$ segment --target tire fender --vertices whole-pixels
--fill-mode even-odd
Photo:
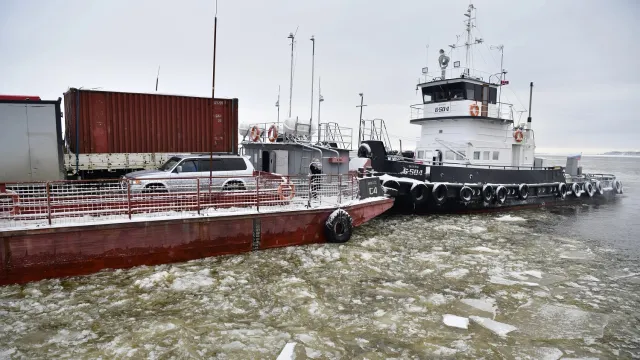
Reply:
[[[350,215],[344,209],[336,209],[328,218],[325,223],[325,233],[328,243],[345,243],[351,238],[353,230],[353,221]]]

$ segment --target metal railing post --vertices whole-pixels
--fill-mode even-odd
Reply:
[[[47,210],[48,224],[50,225],[52,224],[51,213],[51,208],[50,189],[50,182],[47,182],[46,185],[47,206]]]
[[[338,175],[338,204],[341,204],[341,197],[342,189],[341,187],[342,183],[342,176],[340,175]]]
[[[259,192],[259,183],[260,179],[258,178],[260,177],[259,175],[255,177],[256,183],[256,210],[259,212],[260,197]]]
[[[311,207],[312,189],[313,175],[307,175],[308,177],[308,208],[312,208]]]
[[[196,202],[197,210],[197,214],[200,215],[200,178],[197,178],[197,198]]]
[[[128,216],[128,217],[130,221],[132,217],[131,204],[131,193],[130,184],[130,180],[127,180],[127,198]]]

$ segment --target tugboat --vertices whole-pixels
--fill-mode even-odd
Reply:
[[[531,107],[533,83],[530,84],[529,113],[526,123],[515,122],[513,105],[500,102],[502,86],[508,84],[504,69],[495,74],[490,75],[471,69],[471,47],[484,43],[483,39],[473,37],[472,30],[475,26],[475,6],[470,4],[465,15],[466,41],[461,45],[450,45],[452,50],[464,46],[466,67],[460,67],[460,61],[453,61],[453,68],[449,70],[450,58],[441,48],[438,60],[440,72],[430,75],[427,68],[422,68],[424,77],[417,86],[423,102],[411,106],[411,123],[421,126],[420,136],[415,151],[391,151],[383,120],[360,121],[358,158],[368,158],[369,171],[360,167],[360,177],[369,174],[379,176],[385,192],[396,197],[396,205],[417,212],[454,212],[489,209],[498,209],[511,206],[541,206],[573,199],[609,199],[623,192],[622,183],[612,174],[583,174],[579,164],[580,156],[568,157],[566,167],[549,167],[545,159],[535,157],[535,134],[532,126]]]

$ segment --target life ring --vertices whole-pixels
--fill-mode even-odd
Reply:
[[[585,191],[589,197],[593,197],[595,193],[595,190],[591,182],[585,182],[583,186],[583,187]]]
[[[293,198],[295,194],[295,190],[293,186],[289,183],[281,183],[278,187],[277,191],[278,193],[279,198],[284,201],[289,200]],[[289,192],[288,196],[285,192],[285,190]]]
[[[508,190],[503,186],[501,185],[497,187],[496,192],[496,199],[499,204],[504,204],[504,203],[506,200],[508,194]]]
[[[558,186],[558,197],[562,198],[560,199],[565,199],[566,197],[567,191],[566,184],[564,183],[560,183]]]
[[[11,209],[9,212],[10,215],[19,215],[20,211],[19,202],[20,204],[20,199],[19,195],[15,192],[8,189],[6,193],[0,193],[0,196],[4,196],[7,195],[11,198],[12,204]]]
[[[350,239],[353,229],[353,221],[350,215],[344,209],[336,209],[328,218],[325,224],[325,233],[328,243],[345,243]]]
[[[268,131],[268,138],[270,142],[275,142],[278,136],[278,131],[275,125],[271,125]]]
[[[469,108],[470,114],[472,116],[477,116],[480,114],[480,110],[477,104],[471,104]]]
[[[460,194],[460,198],[463,202],[468,203],[471,201],[473,194],[473,190],[467,186],[463,186],[460,191],[459,196]]]
[[[256,142],[259,140],[260,136],[260,129],[256,126],[251,127],[250,136],[251,141]]]
[[[529,194],[529,186],[526,184],[521,184],[519,187],[518,193],[518,197],[522,200],[526,200],[528,198]]]
[[[489,185],[484,185],[483,189],[482,190],[482,194],[484,202],[488,202],[487,203],[491,202],[492,199],[494,195],[494,191],[493,186]]]
[[[410,193],[411,199],[413,203],[416,207],[423,205],[428,199],[428,189],[426,185],[422,184],[418,184],[411,189]]]
[[[524,137],[522,130],[517,129],[514,133],[514,137],[515,141],[519,143],[523,141]]]
[[[604,193],[604,189],[601,182],[600,181],[596,181],[594,186],[596,190],[599,195],[603,195]]]
[[[581,193],[579,184],[577,183],[573,183],[571,188],[572,192],[572,193],[576,198],[580,197]]]
[[[435,185],[432,190],[432,194],[435,201],[437,205],[442,205],[446,202],[448,193],[448,189],[446,185],[444,184],[438,183],[440,184],[435,184]]]

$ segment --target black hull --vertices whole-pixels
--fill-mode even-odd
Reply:
[[[562,206],[581,204],[601,204],[614,201],[618,195],[614,190],[606,189],[602,195],[597,193],[590,197],[584,193],[578,198],[569,192],[564,199],[554,194],[535,196],[531,196],[525,200],[509,196],[502,205],[494,200],[488,203],[479,199],[475,199],[467,203],[454,198],[449,198],[444,204],[438,205],[434,199],[430,196],[426,202],[420,205],[416,205],[409,194],[397,195],[394,205],[389,211],[397,213],[410,214],[456,214],[486,212],[513,211],[531,208]]]

